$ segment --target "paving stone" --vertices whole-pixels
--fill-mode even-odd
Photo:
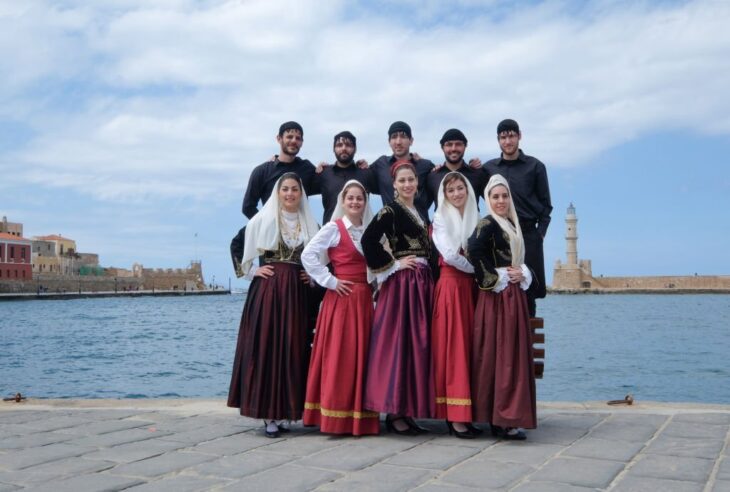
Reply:
[[[207,490],[227,482],[220,479],[181,475],[170,478],[165,478],[149,482],[148,483],[132,487],[126,490],[137,492],[145,492],[149,491],[160,492],[193,492]]]
[[[683,414],[678,414],[673,417],[673,422],[690,422],[711,424],[720,425],[730,425],[730,413],[685,413]]]
[[[645,413],[622,413],[622,409],[629,412],[633,411],[628,408],[623,409],[620,407],[616,407],[614,412],[607,420],[614,423],[618,423],[634,425],[648,425],[657,428],[661,427],[670,417],[666,415],[662,415]]]
[[[430,480],[437,475],[438,471],[415,468],[411,468],[384,464],[380,463],[362,470],[348,474],[343,478],[318,488],[316,492],[333,491],[363,491],[394,492],[409,491]]]
[[[274,452],[298,457],[305,456],[324,450],[330,449],[335,446],[339,446],[347,442],[349,438],[319,434],[307,436],[306,439],[298,437],[279,439],[268,439],[273,443],[266,447],[266,452]]]
[[[608,419],[591,431],[589,437],[615,441],[620,441],[644,443],[651,439],[658,430],[659,426],[641,423],[637,424],[633,423],[629,423]]]
[[[590,429],[610,416],[609,413],[559,413],[550,415],[538,423],[538,428],[546,424],[585,429]]]
[[[273,440],[257,433],[246,432],[209,441],[198,445],[191,448],[192,451],[221,456],[233,455],[264,446],[269,446],[273,444]]]
[[[31,421],[21,424],[17,428],[34,432],[52,431],[75,427],[80,425],[89,424],[88,419],[76,416],[55,415],[50,417]]]
[[[86,473],[93,473],[111,469],[116,464],[111,462],[87,460],[83,458],[70,458],[55,461],[34,466],[20,470],[9,472],[4,480],[11,483],[24,485],[41,483]]]
[[[6,484],[0,483],[0,492],[8,492],[18,490],[21,488],[17,486],[10,484]]]
[[[563,449],[563,446],[549,444],[508,441],[503,441],[496,445],[485,450],[476,457],[477,461],[483,459],[496,461],[520,463],[529,465],[538,466],[546,461]]]
[[[590,437],[586,437],[566,448],[562,455],[580,457],[628,462],[637,454],[641,451],[645,444],[641,443],[617,441],[612,441]]]
[[[720,425],[705,423],[676,421],[672,420],[662,431],[661,435],[666,435],[674,437],[681,437],[699,439],[710,439],[715,440],[720,439],[724,439],[728,431],[728,425]]]
[[[26,435],[14,436],[7,436],[1,439],[0,440],[0,449],[20,449],[44,446],[50,444],[63,442],[71,440],[73,436],[51,432],[40,432]]]
[[[2,455],[0,455],[0,469],[17,470],[44,463],[71,457],[79,456],[94,450],[94,448],[78,446],[64,443],[58,443],[34,448],[26,449]]]
[[[134,478],[116,476],[104,473],[95,473],[87,475],[81,475],[66,479],[47,483],[32,488],[36,492],[93,492],[114,491],[124,489],[132,486],[141,483],[141,480]]]
[[[627,476],[619,481],[615,487],[611,489],[611,492],[702,492],[705,487],[704,483],[699,483],[655,478],[632,476]]]
[[[171,434],[162,438],[162,439],[166,440],[195,444],[211,441],[218,438],[241,433],[242,429],[231,426],[218,425],[214,427],[202,427],[181,432],[174,432]],[[159,430],[166,431],[169,429],[160,429]]]
[[[705,483],[707,480],[714,466],[714,461],[696,458],[655,455],[650,454],[644,456],[637,462],[633,465],[628,474],[632,476],[639,476],[673,480],[686,481]]]
[[[335,470],[338,471],[353,471],[365,468],[394,455],[395,451],[391,449],[372,447],[356,446],[349,443],[345,443],[333,449],[328,449],[310,456],[306,456],[296,461],[296,464],[303,466]],[[404,452],[396,457],[409,452]]]
[[[711,488],[712,492],[730,492],[730,480],[720,480],[716,481],[712,489]]]
[[[186,468],[208,461],[215,460],[214,456],[197,453],[175,451],[158,456],[131,463],[119,465],[111,471],[113,474],[118,475],[142,477],[156,477],[167,473],[180,471]]]
[[[554,444],[568,445],[576,441],[587,434],[589,429],[586,427],[565,427],[559,422],[546,419],[543,423],[539,425],[537,429],[526,431],[528,442],[534,442]]]
[[[264,492],[275,491],[280,492],[310,490],[318,486],[335,480],[341,476],[339,473],[323,470],[312,469],[291,464],[286,464],[245,478],[222,489],[223,490],[254,492],[260,491]]]
[[[663,434],[657,438],[643,451],[648,454],[655,454],[673,456],[680,456],[710,459],[716,459],[719,455],[724,445],[724,441],[718,440],[695,439],[667,436]]]
[[[508,463],[489,460],[483,460],[473,459],[455,466],[439,477],[441,481],[470,487],[490,489],[505,489],[510,487],[523,479],[524,476],[534,471],[533,467],[524,464],[516,463]]]
[[[719,480],[730,480],[730,458],[724,457],[720,462],[716,478]]]
[[[92,460],[105,460],[117,463],[129,463],[157,456],[167,452],[183,448],[187,446],[186,444],[177,442],[156,440],[139,441],[103,449],[84,455],[84,458]]]
[[[46,419],[52,413],[45,411],[27,411],[19,410],[17,411],[4,411],[0,412],[0,421],[3,425],[18,424],[29,422],[35,420]]]
[[[103,448],[134,442],[149,440],[169,435],[167,432],[161,432],[147,428],[141,429],[130,429],[101,434],[94,434],[76,438],[68,442],[73,444]]]
[[[582,492],[595,491],[596,489],[560,483],[533,481],[529,481],[518,485],[518,486],[510,490],[510,492]]]
[[[478,449],[468,447],[446,446],[440,445],[432,442],[428,442],[397,454],[386,460],[386,463],[396,465],[441,470],[445,470],[456,464],[461,462],[479,452]]]
[[[95,436],[124,430],[150,426],[153,423],[148,421],[128,420],[104,420],[102,421],[97,421],[59,430],[59,432],[85,436]]]
[[[272,453],[268,453],[264,451],[255,450],[243,454],[239,454],[231,456],[227,456],[191,467],[189,470],[203,476],[220,477],[232,479],[237,479],[285,464],[290,462],[292,458],[286,455]]]
[[[450,484],[438,481],[432,481],[414,489],[418,492],[455,492],[461,490],[479,490],[475,488],[467,487],[462,485],[458,485]]]
[[[549,462],[543,467],[530,476],[530,480],[539,481],[563,483],[585,487],[606,488],[624,468],[624,464],[614,461],[583,458],[559,457]]]

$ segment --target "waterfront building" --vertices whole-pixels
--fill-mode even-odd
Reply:
[[[6,232],[0,232],[0,280],[20,281],[32,279],[31,252],[31,241],[25,238]]]
[[[571,202],[567,210],[565,222],[566,226],[566,264],[557,259],[554,267],[552,291],[557,292],[601,291],[608,292],[648,292],[675,291],[698,292],[730,292],[730,275],[653,276],[632,276],[610,277],[601,275],[593,276],[591,260],[578,259],[578,239],[577,224],[578,220],[575,207]]]
[[[19,223],[9,222],[6,216],[3,216],[0,225],[0,233],[6,233],[18,237],[23,237],[23,224]]]

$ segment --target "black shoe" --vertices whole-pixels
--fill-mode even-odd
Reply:
[[[388,432],[392,432],[399,435],[410,435],[408,436],[418,435],[418,432],[413,429],[410,425],[406,417],[399,417],[393,418],[389,415],[387,415],[385,421],[386,428]],[[407,429],[401,430],[397,429],[393,423],[398,421],[402,421],[409,425],[408,426]]]
[[[508,427],[506,429],[498,426],[492,425],[491,426],[492,435],[501,439],[508,440],[525,440],[526,436],[525,432],[521,429]]]
[[[287,433],[291,432],[290,428],[285,426],[281,424],[277,424],[278,431],[283,434],[283,433]]]
[[[468,426],[466,431],[457,431],[454,427],[452,422],[446,421],[447,426],[449,430],[449,435],[454,435],[458,438],[465,439],[472,439],[476,438],[476,434],[472,433]]]
[[[465,423],[466,426],[469,431],[476,436],[479,436],[483,434],[483,430],[480,428],[475,426],[471,423]]]
[[[277,430],[272,432],[271,433],[268,429],[268,425],[266,421],[264,421],[264,426],[265,436],[269,438],[279,438],[280,436],[280,431],[277,425]]]
[[[409,417],[404,417],[409,426],[415,433],[416,434],[424,434],[429,433],[429,430],[425,428],[418,425],[413,418]]]

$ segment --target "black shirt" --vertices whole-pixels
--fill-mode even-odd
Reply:
[[[385,206],[395,200],[393,182],[391,174],[391,165],[396,162],[395,156],[386,156],[384,155],[379,158],[370,166],[377,189],[371,191],[380,195]],[[427,177],[435,165],[429,160],[423,159],[415,161],[411,156],[411,161],[415,167],[418,180],[418,187],[416,196],[414,200],[414,205],[425,222],[430,223],[428,216],[428,210],[432,201],[427,190]]]
[[[508,181],[517,213],[521,223],[537,224],[538,231],[544,238],[551,220],[550,216],[552,208],[548,180],[545,165],[534,157],[526,155],[520,150],[517,160],[505,160],[501,157],[488,161],[483,168],[488,177],[499,173]]]
[[[373,178],[373,172],[369,169],[360,169],[353,163],[345,167],[340,167],[336,164],[331,166],[326,166],[321,174],[317,175],[318,188],[322,196],[324,212],[322,225],[329,221],[337,206],[338,196],[347,181],[354,179],[360,182],[365,188],[369,192],[376,188]]]
[[[305,192],[309,196],[319,194],[318,184],[315,177],[315,167],[310,161],[296,157],[292,163],[286,163],[279,161],[277,156],[276,160],[263,163],[255,167],[251,174],[243,201],[242,210],[244,215],[250,219],[258,212],[258,202],[265,203],[270,196],[277,180],[284,174],[288,172],[294,172],[301,178]]]
[[[475,169],[469,166],[462,160],[457,171],[463,175],[469,182],[473,188],[476,201],[478,207],[479,201],[479,197],[482,196],[487,182],[487,174],[480,168]],[[452,171],[444,164],[443,166],[429,174],[427,178],[427,187],[430,198],[436,205],[436,209],[438,206],[438,190],[445,175]]]

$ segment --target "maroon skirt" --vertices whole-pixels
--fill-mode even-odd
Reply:
[[[300,279],[301,265],[286,263],[270,263],[274,268],[275,274],[267,279],[256,277],[250,285],[241,321],[227,405],[240,408],[240,414],[254,418],[299,420],[302,416],[304,401],[306,377],[309,359],[308,329],[308,299],[311,288]]]
[[[517,284],[511,284],[503,291],[496,294],[490,291],[480,291],[474,317],[471,377],[471,395],[474,420],[504,427],[519,427],[531,429],[536,427],[536,395],[529,318],[526,295]]]
[[[419,418],[429,418],[433,415],[435,402],[430,377],[430,325],[433,284],[430,267],[419,263],[414,270],[406,269],[395,272],[381,287],[374,314],[368,363],[364,407],[370,410]]]

